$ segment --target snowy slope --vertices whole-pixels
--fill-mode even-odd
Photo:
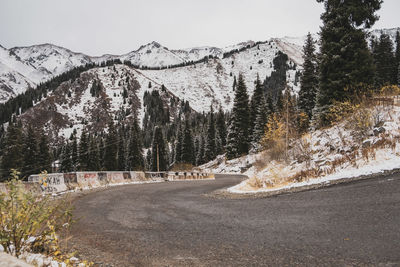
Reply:
[[[56,141],[61,139],[70,137],[71,133],[76,129],[79,136],[84,126],[94,132],[103,130],[111,120],[116,120],[117,117],[124,116],[128,120],[133,119],[135,112],[141,120],[144,115],[143,97],[146,90],[158,90],[167,100],[175,96],[167,90],[162,92],[161,87],[141,74],[141,73],[133,68],[121,64],[109,67],[99,67],[83,72],[77,80],[64,82],[47,97],[26,112],[21,116],[22,120],[34,124],[38,127],[46,129],[52,140]],[[91,95],[90,89],[94,83],[100,84],[102,89],[98,97]],[[171,116],[175,115],[176,111],[170,107]],[[148,82],[153,82],[152,88],[148,89]],[[127,92],[127,98],[123,96],[124,88]],[[130,115],[126,115],[128,110]]]
[[[168,89],[182,99],[188,100],[192,108],[199,112],[204,111],[208,111],[212,102],[214,109],[221,107],[226,110],[231,109],[233,104],[234,92],[232,88],[234,76],[238,77],[239,73],[242,73],[245,79],[248,91],[251,95],[255,87],[253,86],[258,74],[261,80],[270,75],[273,68],[272,61],[279,49],[275,42],[271,41],[243,51],[223,59],[217,58],[211,59],[207,62],[185,67],[161,70],[146,70],[140,71],[145,75],[160,84],[164,84]],[[290,82],[294,83],[294,72],[290,76]]]
[[[252,40],[221,48],[207,46],[183,49],[171,50],[156,42],[152,42],[142,46],[138,49],[123,55],[105,55],[98,57],[92,57],[50,44],[46,44],[6,49],[0,45],[0,103],[25,91],[29,86],[34,87],[39,83],[45,81],[74,67],[88,63],[98,63],[112,59],[129,60],[135,65],[155,68],[164,67],[200,60],[207,56],[216,58],[206,63],[178,68],[155,71],[142,71],[150,78],[160,84],[164,84],[180,97],[190,100],[195,103],[194,107],[198,110],[205,110],[204,105],[210,106],[208,101],[214,100],[224,108],[229,108],[234,93],[230,91],[233,81],[233,76],[242,71],[245,75],[249,91],[253,90],[253,82],[258,72],[262,80],[270,73],[273,54],[278,50],[286,53],[293,62],[297,64],[300,70],[303,61],[302,56],[302,47],[306,36],[299,37],[288,37],[269,39],[270,45],[262,44],[262,51],[256,51],[255,47],[233,54],[231,58],[223,58],[224,53],[255,45]],[[371,32],[371,36],[378,36],[382,32],[389,34],[394,41],[396,32],[399,28],[391,29],[375,30]],[[293,86],[294,71],[289,71],[289,84]],[[314,39],[318,39],[318,34],[313,34]]]
[[[92,62],[90,57],[80,53],[76,53],[64,48],[50,44],[43,44],[39,45],[25,47],[19,47],[11,48],[10,52],[14,53],[21,61],[29,63],[32,66],[38,71],[43,74],[42,79],[48,75],[55,76],[60,74],[71,69],[76,66],[83,65]]]

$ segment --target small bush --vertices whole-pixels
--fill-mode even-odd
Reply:
[[[284,158],[285,154],[285,144],[284,140],[285,130],[285,124],[279,119],[277,114],[275,112],[268,120],[266,127],[266,132],[261,140],[261,144],[262,148],[266,150],[269,149],[270,155],[272,159],[280,159]]]
[[[335,102],[329,107],[328,112],[326,115],[326,119],[331,123],[339,122],[346,118],[353,113],[357,108],[357,106],[353,105],[351,102],[347,101],[343,102]]]
[[[383,86],[380,91],[380,94],[384,96],[396,96],[400,95],[400,87],[396,85],[389,85],[387,86]]]
[[[34,251],[41,252],[56,258],[61,255],[58,245],[58,239],[56,233],[71,223],[71,208],[64,200],[53,200],[49,197],[31,193],[27,191],[18,177],[19,173],[14,170],[10,179],[7,183],[7,193],[0,194],[0,243],[6,252],[14,255],[18,257],[23,251]],[[34,242],[30,242],[33,238]]]

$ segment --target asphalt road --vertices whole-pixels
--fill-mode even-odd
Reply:
[[[204,195],[215,190],[238,183],[244,177],[234,176],[220,176],[214,181],[194,181],[122,186],[88,194],[75,200],[75,216],[79,219],[72,229],[73,238],[70,242],[82,257],[90,259],[100,266],[315,266],[400,266],[400,174],[370,179],[314,190],[259,199],[217,199]]]

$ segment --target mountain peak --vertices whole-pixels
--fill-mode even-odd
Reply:
[[[153,41],[151,42],[146,44],[139,47],[140,48],[135,51],[138,52],[144,50],[148,50],[162,48],[169,50],[167,48],[163,46],[159,43],[155,41]]]

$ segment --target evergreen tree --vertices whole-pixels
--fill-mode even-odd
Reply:
[[[89,145],[88,141],[89,142],[87,134],[85,127],[82,131],[82,132],[79,145],[79,165],[78,169],[82,171],[84,171],[88,170],[88,165],[89,165],[88,161],[89,157],[88,158]]]
[[[211,107],[210,116],[208,124],[206,141],[205,148],[204,160],[207,162],[213,160],[216,156],[216,132],[214,116],[213,109],[211,105]]]
[[[72,140],[71,147],[71,159],[72,167],[71,171],[76,171],[78,166],[78,146],[76,133],[75,129],[71,137],[71,142]]]
[[[182,162],[192,164],[195,164],[194,153],[193,139],[188,119],[186,119],[185,123],[184,134],[183,132],[182,151]]]
[[[152,156],[151,149],[148,149],[146,155],[146,169],[150,171],[151,169],[152,171]]]
[[[397,84],[400,88],[400,62],[398,66],[397,79]]]
[[[366,3],[362,0],[347,1],[333,0],[317,0],[317,2],[324,3],[325,11],[321,17],[323,24],[320,34],[321,38],[319,70],[319,91],[317,94],[317,103],[321,124],[327,124],[325,114],[327,109],[326,107],[336,101],[343,101],[347,99],[353,99],[355,95],[360,94],[364,84],[371,84],[374,71],[372,59],[367,46],[365,29],[369,29],[379,17],[374,14],[381,6],[382,0],[371,0]]]
[[[129,143],[128,156],[128,168],[129,170],[138,171],[143,171],[144,169],[144,162],[142,146],[140,128],[138,124],[137,118],[135,118],[134,123],[134,124],[131,130],[131,134]]]
[[[38,151],[37,138],[33,128],[30,124],[27,129],[27,132],[24,141],[23,152],[24,150],[23,157],[23,161],[22,176],[27,178],[28,176],[32,174],[36,174],[39,172],[40,168],[38,160]]]
[[[196,164],[194,164],[198,166],[201,165],[205,163],[204,157],[205,151],[205,143],[203,135],[201,133],[199,141],[199,149],[196,156]]]
[[[221,107],[218,113],[216,122],[216,126],[221,143],[221,145],[223,150],[223,152],[226,145],[226,140],[227,132],[225,119],[225,115],[222,109]]]
[[[87,163],[86,170],[91,171],[99,171],[100,169],[100,151],[95,138],[91,137],[90,140],[88,152],[86,155],[87,157]]]
[[[161,127],[156,126],[154,129],[154,133],[153,138],[151,156],[152,154],[152,160],[151,165],[152,171],[164,171],[168,170],[168,154],[166,145]]]
[[[117,157],[118,163],[117,161],[118,170],[126,170],[126,152],[124,138],[123,134],[124,132],[123,127],[120,131],[119,137],[118,140],[118,145],[117,150],[118,148]]]
[[[71,154],[71,145],[67,142],[63,148],[61,164],[61,171],[65,173],[66,172],[71,172],[73,168],[72,163]]]
[[[265,132],[265,126],[268,122],[268,118],[271,113],[269,110],[264,96],[261,96],[261,100],[258,109],[255,122],[255,125],[252,136],[252,147],[257,151],[259,148],[259,143]]]
[[[232,84],[233,91],[237,90],[236,89],[237,83],[236,76],[234,76],[233,86]]]
[[[8,127],[4,142],[4,147],[1,168],[3,172],[2,176],[3,180],[8,179],[10,174],[10,169],[15,169],[21,171],[23,164],[23,141],[22,126],[18,123],[11,123]]]
[[[301,80],[298,105],[299,109],[308,115],[309,119],[311,119],[312,114],[315,104],[316,93],[318,85],[318,78],[317,74],[316,67],[315,42],[312,37],[310,33],[308,33],[303,50],[303,57],[304,61],[303,66],[304,69],[302,73]]]
[[[255,84],[255,89],[252,97],[250,103],[250,125],[249,132],[252,133],[254,128],[256,118],[258,109],[259,107],[260,101],[263,95],[263,87],[259,78],[259,76],[257,73],[257,78]]]
[[[249,149],[249,121],[250,117],[249,110],[249,103],[247,91],[245,83],[242,75],[240,73],[238,81],[238,85],[235,94],[234,105],[232,111],[232,116],[228,133],[227,148],[227,154],[228,160],[239,156],[248,153]]]
[[[44,133],[41,133],[41,135],[39,144],[38,163],[39,167],[40,165],[40,171],[47,171],[49,174],[52,170],[52,157],[51,155],[47,137]]]
[[[108,126],[108,131],[109,131],[106,137],[105,147],[104,148],[104,166],[105,170],[110,171],[116,171],[118,167],[117,157],[118,149],[118,139],[114,124],[112,120],[111,121]]]
[[[376,86],[380,87],[386,84],[396,84],[397,77],[397,71],[396,60],[395,56],[393,52],[393,44],[390,38],[387,34],[381,34],[378,42],[376,43],[373,51],[374,61],[376,68],[374,80]]]
[[[396,65],[399,69],[400,63],[400,33],[398,30],[396,33],[395,43],[396,41],[395,46],[395,53]]]
[[[182,160],[182,149],[183,137],[183,133],[181,124],[179,124],[179,125],[176,137],[175,154],[174,152],[175,159],[175,163],[180,163]]]
[[[106,170],[105,163],[105,145],[106,147],[105,140],[102,138],[100,138],[99,145],[99,150],[100,162],[100,166],[99,170]]]

